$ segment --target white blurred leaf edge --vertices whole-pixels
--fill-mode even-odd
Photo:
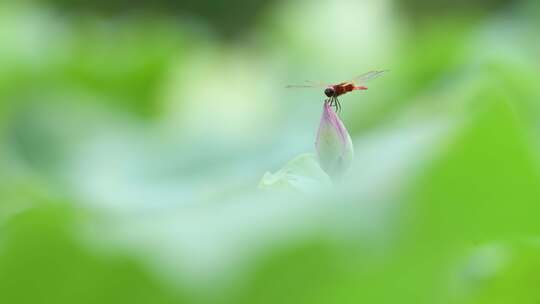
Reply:
[[[332,187],[332,182],[330,178],[322,169],[319,165],[316,154],[311,153],[303,153],[288,162],[280,169],[274,173],[266,172],[261,179],[258,185],[259,189],[268,190],[274,190],[281,191],[294,190],[305,193],[311,193],[322,190],[329,189]]]

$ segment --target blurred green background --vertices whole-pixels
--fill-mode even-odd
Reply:
[[[540,299],[540,124],[540,5],[538,1],[323,0],[139,1],[28,0],[0,2],[0,303],[488,303],[538,303]],[[264,172],[275,171],[298,154],[312,151],[324,97],[319,90],[285,90],[284,86],[309,80],[339,82],[375,68],[392,70],[369,85],[368,91],[342,97],[342,118],[354,141],[356,156],[348,176],[333,188],[304,191],[262,191],[256,187]]]

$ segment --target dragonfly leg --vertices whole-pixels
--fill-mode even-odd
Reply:
[[[336,96],[335,100],[335,104],[336,112],[339,114],[341,111],[341,105],[338,99],[337,98]]]
[[[336,111],[337,109],[336,99],[335,97],[331,97],[327,100],[331,101],[329,103],[330,107],[334,107]]]

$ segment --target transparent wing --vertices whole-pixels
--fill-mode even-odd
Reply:
[[[305,84],[295,85],[287,85],[286,88],[325,88],[331,85],[320,82],[316,82],[307,80],[306,79]]]
[[[318,88],[317,86],[307,85],[288,85],[284,88]]]
[[[385,73],[386,73],[390,70],[373,70],[375,71],[370,71],[361,75],[358,76],[352,79],[351,82],[355,84],[355,85],[362,84],[377,78],[384,74]]]

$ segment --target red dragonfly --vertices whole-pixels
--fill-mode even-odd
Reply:
[[[356,77],[349,81],[342,82],[337,84],[332,84],[318,83],[307,81],[310,84],[302,85],[288,85],[287,88],[326,88],[323,93],[329,98],[324,101],[330,103],[330,106],[334,106],[337,112],[341,111],[341,105],[339,101],[338,97],[352,91],[357,90],[365,90],[369,89],[365,86],[363,84],[380,76],[389,70],[375,70],[363,74]]]

